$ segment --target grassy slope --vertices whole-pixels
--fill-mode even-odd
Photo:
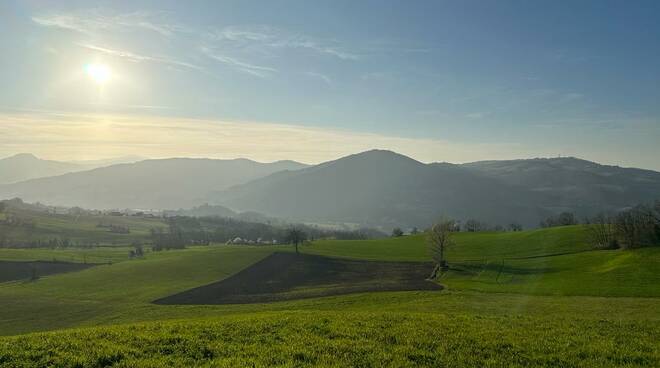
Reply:
[[[129,252],[133,247],[117,247],[97,247],[86,249],[80,248],[58,249],[46,249],[42,248],[34,249],[24,249],[0,248],[0,260],[13,261],[51,261],[74,262],[101,263],[114,263],[127,260]]]
[[[447,258],[453,269],[443,276],[441,282],[452,289],[497,292],[511,292],[533,294],[660,297],[660,251],[660,247],[626,251],[593,251],[588,243],[584,226],[571,226],[512,233],[460,233],[455,235],[455,245],[448,250]],[[305,252],[324,255],[387,260],[404,259],[411,260],[429,260],[428,247],[422,234],[378,241],[320,241],[304,248]]]
[[[515,260],[510,259],[460,263],[442,277],[442,283],[446,283],[456,289],[495,292],[511,292],[531,294],[578,295],[660,297],[660,247],[627,251],[597,251],[557,256]]]
[[[167,226],[160,219],[151,218],[93,215],[78,216],[61,214],[55,215],[36,211],[20,209],[11,209],[10,212],[25,220],[33,221],[35,228],[10,226],[0,223],[0,232],[9,240],[15,239],[25,242],[40,240],[45,241],[52,239],[66,239],[82,244],[88,244],[97,243],[109,245],[126,245],[136,241],[145,240],[149,235],[150,229]],[[130,234],[118,234],[109,232],[107,228],[96,227],[99,223],[125,226],[130,228]]]
[[[509,258],[510,257],[523,257],[576,252],[590,250],[586,237],[585,229],[581,226],[570,226],[557,228],[543,229],[520,232],[466,233],[456,233],[454,239],[456,245],[451,247],[448,251],[448,259],[456,261]],[[317,241],[311,246],[305,248],[305,252],[323,255],[378,260],[400,260],[421,261],[430,260],[427,243],[423,234],[385,239],[359,241],[329,240]]]
[[[630,366],[656,366],[660,364],[659,333],[657,326],[635,321],[620,322],[579,320],[544,317],[529,317],[511,318],[503,317],[435,314],[364,312],[347,313],[337,312],[302,312],[296,311],[235,316],[218,319],[122,326],[18,337],[0,341],[0,364],[19,367],[44,366],[48,365],[90,367],[116,366],[121,367],[185,367],[190,366],[225,367],[248,366],[359,366],[363,367],[402,366],[457,367],[480,366],[522,367],[531,366],[566,366],[589,367]]]
[[[94,324],[96,319],[109,322],[122,315],[130,316],[134,309],[151,308],[150,302],[155,299],[219,280],[244,268],[271,253],[273,249],[240,247],[199,247],[178,251],[149,253],[146,258],[99,266],[80,272],[45,277],[35,282],[17,282],[0,284],[0,309],[4,311],[0,316],[0,334],[8,334],[65,327],[81,324]],[[145,313],[134,312],[138,321],[144,317]]]
[[[70,274],[49,277],[34,283],[0,284],[0,335],[77,326],[153,321],[159,322],[0,339],[0,365],[54,363],[69,367],[77,361],[88,367],[114,361],[123,366],[184,366],[203,362],[215,366],[237,366],[252,360],[262,364],[318,364],[337,365],[360,362],[366,366],[397,365],[572,365],[579,366],[638,365],[657,366],[660,362],[658,331],[660,327],[660,298],[619,297],[610,298],[569,295],[657,295],[658,248],[627,252],[587,251],[583,228],[571,227],[518,233],[492,234],[459,234],[449,259],[465,270],[447,274],[442,282],[451,286],[448,292],[416,292],[360,294],[268,304],[217,306],[159,306],[148,304],[152,299],[224,278],[272,252],[275,248],[223,247],[203,247],[148,255],[146,260],[129,261]],[[305,252],[360,258],[394,260],[427,260],[423,236],[364,242],[323,241],[304,248]],[[574,254],[538,258],[512,259],[569,252]],[[520,271],[529,269],[550,271],[542,274]],[[31,349],[11,349],[30,343]],[[505,272],[499,272],[504,258]],[[162,321],[183,318],[187,321]]]

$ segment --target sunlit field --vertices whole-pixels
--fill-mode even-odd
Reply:
[[[439,291],[372,292],[270,303],[186,306],[152,304],[156,299],[227,278],[278,250],[292,252],[291,246],[259,247],[218,245],[147,254],[144,259],[126,260],[73,273],[42,277],[36,281],[22,281],[0,284],[0,301],[3,312],[0,331],[7,335],[65,328],[67,331],[2,338],[0,357],[7,366],[36,364],[141,366],[177,364],[239,365],[251,362],[263,365],[298,363],[305,365],[342,365],[361,360],[365,365],[504,365],[579,365],[584,366],[655,365],[660,361],[658,341],[660,303],[657,287],[658,248],[631,252],[591,251],[583,246],[584,228],[579,226],[515,233],[460,234],[450,254],[453,268],[437,281],[447,289]],[[374,241],[321,241],[303,246],[302,252],[354,259],[427,260],[425,240],[421,235]],[[48,251],[23,252],[26,260],[49,256]],[[477,246],[489,249],[481,260],[472,260]],[[30,350],[14,349],[10,346],[31,346]],[[517,253],[497,248],[510,245]],[[610,349],[625,340],[623,348]],[[51,353],[34,355],[34,349]],[[11,259],[20,259],[13,251]],[[346,251],[350,243],[354,252]]]
[[[40,1],[0,0],[0,339],[0,368],[375,367],[586,367],[660,367],[660,1],[613,1],[580,0],[412,1],[381,0],[283,1],[70,0]]]

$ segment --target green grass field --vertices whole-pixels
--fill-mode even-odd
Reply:
[[[28,223],[32,223],[35,226],[9,226],[0,222],[0,232],[8,241],[17,240],[22,242],[45,241],[53,239],[68,240],[77,244],[86,245],[94,244],[126,246],[135,241],[147,241],[151,228],[165,228],[166,224],[161,219],[155,218],[145,218],[133,216],[85,215],[80,216],[60,214],[56,215],[32,210],[12,208],[10,212]],[[98,227],[99,224],[129,227],[130,234],[111,233],[108,228]],[[1,215],[6,218],[6,213]]]
[[[119,261],[78,272],[45,277],[35,282],[20,281],[0,284],[0,335],[25,335],[0,338],[0,366],[125,366],[241,366],[246,364],[292,366],[318,365],[337,366],[660,366],[660,247],[629,251],[594,251],[587,245],[585,228],[578,226],[513,233],[459,233],[448,257],[452,269],[440,279],[446,291],[375,292],[271,303],[200,306],[154,305],[153,300],[221,280],[286,247],[210,246],[147,254],[144,259]],[[306,253],[349,258],[391,261],[428,261],[423,235],[392,239],[359,241],[319,241],[301,248]],[[0,259],[51,259],[53,250],[0,251]],[[80,254],[72,250],[71,257],[80,260]]]
[[[0,248],[0,260],[17,261],[36,261],[38,260],[45,261],[79,262],[98,263],[114,263],[127,260],[129,252],[134,248],[125,246],[117,246],[115,247],[72,248],[66,249],[46,249],[42,248],[30,249]]]
[[[586,237],[586,232],[584,226],[571,226],[561,228],[543,229],[520,232],[511,232],[457,233],[454,237],[455,245],[448,249],[448,259],[455,261],[461,261],[526,257],[578,252],[591,250]],[[321,240],[306,248],[306,252],[322,255],[377,260],[394,260],[425,261],[430,259],[427,243],[423,234],[386,239],[349,241],[339,240]]]

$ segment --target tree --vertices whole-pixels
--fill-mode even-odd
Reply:
[[[413,227],[410,233],[411,235],[415,235],[419,233],[419,229],[417,227]]]
[[[307,239],[307,234],[301,230],[297,228],[293,227],[294,228],[290,228],[287,232],[286,239],[289,244],[293,244],[295,246],[296,254],[299,254],[299,250],[298,245],[303,242]]]
[[[3,213],[5,210],[7,206],[6,202],[4,201],[0,201],[0,213]]]
[[[619,247],[619,245],[616,234],[616,229],[614,224],[614,220],[612,217],[600,214],[589,220],[588,228],[590,240],[595,248],[611,249],[615,249]]]
[[[468,232],[477,232],[485,230],[488,226],[484,224],[475,219],[470,219],[468,220],[467,220],[464,226],[464,230]]]
[[[452,234],[456,228],[456,223],[452,220],[442,220],[432,226],[428,233],[428,241],[432,258],[436,265],[430,278],[436,278],[438,270],[443,272],[448,269],[447,263],[445,257],[446,248],[453,245]]]
[[[550,227],[565,226],[574,225],[578,224],[574,214],[570,212],[563,212],[555,216],[551,216],[546,219],[540,223],[540,226],[545,228]]]
[[[392,237],[400,237],[404,235],[403,231],[399,228],[397,227],[392,230]]]
[[[624,248],[634,248],[657,245],[660,241],[660,225],[658,222],[658,216],[655,206],[639,205],[631,209],[619,213],[615,219],[615,227],[617,236]]]
[[[509,230],[513,232],[515,232],[522,231],[523,229],[522,225],[521,225],[517,223],[511,223],[509,226]]]
[[[30,268],[31,275],[30,277],[30,281],[35,281],[39,278],[37,270],[36,265],[32,264]]]

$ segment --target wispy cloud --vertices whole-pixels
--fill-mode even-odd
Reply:
[[[224,64],[229,66],[235,69],[261,78],[265,78],[269,76],[273,73],[277,73],[277,69],[271,67],[255,65],[247,62],[241,61],[231,57],[215,53],[214,51],[207,48],[202,48],[202,51],[210,58]]]
[[[304,49],[338,58],[342,60],[357,60],[361,57],[355,53],[348,51],[343,48],[335,41],[323,40],[306,35],[291,33],[277,28],[261,25],[263,26],[231,26],[216,30],[210,33],[210,37],[217,42],[226,43],[234,43],[236,47],[247,48],[264,48],[279,49],[283,48]]]
[[[93,34],[100,31],[109,30],[130,30],[139,29],[151,31],[164,36],[170,36],[177,32],[189,32],[189,28],[177,23],[164,21],[163,14],[143,11],[121,14],[112,13],[98,9],[83,10],[65,13],[59,12],[40,15],[32,17],[33,22],[41,26],[60,28],[87,34]]]
[[[64,12],[53,12],[34,15],[31,19],[37,26],[67,30],[82,34],[84,40],[77,43],[80,47],[131,62],[150,62],[212,73],[211,60],[239,72],[265,79],[281,71],[287,71],[287,64],[277,63],[286,58],[297,58],[325,56],[336,60],[345,61],[358,60],[361,56],[343,46],[339,41],[318,38],[265,25],[255,26],[229,26],[222,28],[210,29],[197,25],[188,25],[173,21],[170,13],[141,11],[128,13],[119,13],[105,9],[94,8]],[[167,43],[156,46],[164,49],[161,55],[146,54],[142,51],[136,52],[104,45],[102,41],[122,39],[117,34],[130,34],[136,31],[149,32],[167,39]],[[333,83],[331,77],[318,72],[306,72],[307,76],[318,79],[329,85]],[[304,53],[291,53],[292,49],[310,52],[306,57]],[[177,55],[187,55],[192,62],[183,59]],[[292,73],[298,73],[298,70],[288,70]]]
[[[147,61],[183,67],[200,71],[204,70],[202,67],[186,62],[165,57],[157,57],[142,55],[127,51],[114,49],[88,44],[78,44],[80,47],[112,56],[126,59],[132,62],[140,62]]]
[[[306,71],[308,72],[304,72],[304,74],[312,78],[318,79],[326,83],[328,85],[332,87],[333,83],[332,79],[328,76],[324,74],[316,72],[310,71]]]

